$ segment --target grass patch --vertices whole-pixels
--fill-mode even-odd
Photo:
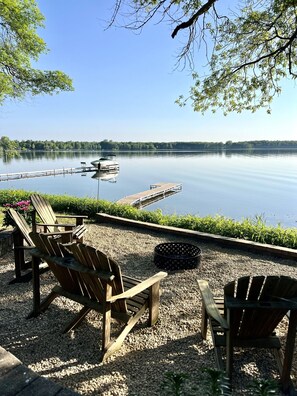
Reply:
[[[213,216],[199,217],[191,215],[163,215],[161,210],[157,210],[152,212],[134,208],[128,205],[122,205],[103,200],[98,200],[90,198],[81,198],[64,195],[58,195],[42,194],[51,204],[54,210],[59,213],[76,214],[80,214],[87,215],[90,219],[95,221],[96,213],[103,213],[146,222],[198,231],[229,237],[244,239],[265,244],[269,244],[291,248],[297,248],[297,228],[284,228],[280,225],[275,227],[266,225],[264,220],[259,216],[254,219],[247,218],[241,221],[237,221],[220,215]],[[7,203],[12,203],[29,199],[33,192],[21,190],[0,190],[0,205]]]

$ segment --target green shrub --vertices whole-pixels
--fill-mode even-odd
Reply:
[[[222,371],[208,367],[202,367],[201,372],[202,376],[198,377],[192,378],[186,373],[168,372],[164,372],[164,379],[161,385],[161,394],[165,396],[192,396],[200,394],[203,386],[203,394],[206,396],[220,396],[218,395],[230,396],[234,395],[231,388],[231,384],[229,379],[224,371]],[[248,386],[246,394],[252,396],[267,396],[279,394],[279,385],[275,380],[271,379],[253,378],[250,385]]]
[[[140,210],[127,205],[122,205],[103,200],[98,200],[90,198],[81,198],[64,195],[55,195],[43,194],[44,197],[49,200],[55,212],[74,214],[83,214],[88,215],[91,220],[95,220],[96,213],[104,213],[134,220],[187,229],[229,237],[239,238],[261,243],[282,246],[290,248],[297,248],[297,228],[284,228],[279,225],[275,227],[267,226],[262,218],[258,216],[253,219],[247,218],[241,221],[238,221],[218,215],[214,216],[198,217],[191,215],[163,215],[161,210],[151,211]],[[18,190],[0,190],[0,205],[12,202],[17,202],[23,200],[28,200],[33,192]]]
[[[189,377],[188,375],[184,373],[166,372],[164,375],[164,380],[162,384],[161,385],[161,391],[162,395],[167,396],[182,396],[187,394],[184,389],[184,386],[186,381]]]

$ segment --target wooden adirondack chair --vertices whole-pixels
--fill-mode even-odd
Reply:
[[[88,218],[88,216],[82,215],[56,215],[53,210],[49,202],[43,197],[37,194],[33,194],[30,198],[32,204],[36,212],[40,218],[42,222],[37,225],[44,227],[44,232],[49,232],[51,233],[64,230],[67,231],[72,230],[72,239],[83,242],[83,237],[88,228],[83,224],[83,220]],[[65,224],[59,223],[58,219],[75,219],[75,225],[71,224]],[[33,215],[33,230],[36,231],[36,222],[35,215]]]
[[[149,326],[154,325],[158,318],[160,293],[159,289],[160,281],[167,276],[167,272],[160,272],[143,281],[121,275],[121,269],[118,264],[101,252],[90,246],[75,243],[67,246],[67,250],[45,234],[39,234],[31,233],[30,235],[37,247],[32,252],[33,263],[36,259],[45,259],[60,284],[54,287],[49,295],[40,303],[38,276],[32,278],[35,280],[34,293],[33,313],[28,317],[36,316],[47,308],[56,297],[63,296],[79,303],[83,306],[79,313],[64,330],[64,333],[76,328],[90,311],[94,309],[103,315],[102,328],[102,346],[101,361],[103,361],[120,348],[125,338],[147,309],[149,310]],[[125,325],[116,339],[111,340],[111,322],[112,318]]]
[[[22,271],[27,270],[31,265],[31,261],[25,261],[25,250],[34,247],[34,244],[29,234],[31,231],[30,227],[23,216],[17,212],[12,208],[6,209],[16,226],[13,233],[14,256],[15,264],[15,279],[10,282],[11,283],[26,281],[30,279],[30,274],[22,275]]]
[[[7,212],[14,222],[16,227],[13,233],[14,256],[15,264],[15,279],[9,283],[24,282],[29,281],[32,277],[32,273],[28,272],[22,276],[22,271],[27,270],[33,266],[31,260],[25,260],[25,251],[31,250],[34,245],[34,243],[29,234],[32,232],[31,228],[23,216],[12,208],[8,208]],[[50,234],[61,237],[61,241],[64,242],[68,241],[72,234],[71,232],[66,231]],[[40,265],[38,270],[44,270],[43,269]]]
[[[251,347],[271,349],[276,359],[280,375],[280,383],[284,392],[295,394],[290,377],[295,342],[297,321],[297,280],[284,276],[258,276],[252,277],[246,276],[227,284],[224,288],[224,298],[214,298],[206,280],[197,280],[202,298],[202,321],[201,328],[202,338],[206,338],[208,318],[215,350],[216,363],[219,370],[226,371],[227,375],[231,380],[233,361],[233,347]],[[280,340],[275,333],[276,327],[285,316],[290,311],[286,342],[284,353],[282,352]],[[226,365],[224,365],[222,351],[226,347]]]

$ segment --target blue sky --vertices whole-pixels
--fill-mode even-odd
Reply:
[[[45,29],[40,29],[40,34],[46,42],[50,51],[47,55],[42,55],[37,66],[44,69],[56,69],[64,71],[72,77],[75,91],[51,96],[40,96],[26,99],[21,102],[6,102],[0,109],[0,136],[5,135],[12,139],[69,140],[87,141],[109,139],[116,141],[234,141],[267,139],[272,140],[297,140],[296,125],[296,84],[290,81],[285,83],[282,95],[273,102],[271,116],[263,110],[256,113],[232,114],[225,117],[219,110],[216,114],[209,113],[202,115],[193,111],[190,105],[180,109],[174,102],[180,94],[187,95],[191,82],[190,73],[186,70],[181,71],[175,70],[176,55],[181,45],[178,38],[174,40],[170,37],[171,29],[163,24],[146,26],[140,35],[128,30],[113,27],[106,30],[107,22],[112,14],[113,0],[37,0],[38,5],[45,17]]]

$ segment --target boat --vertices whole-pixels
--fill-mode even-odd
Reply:
[[[91,163],[96,169],[104,171],[107,170],[118,170],[119,168],[119,163],[116,161],[107,157],[102,157],[102,158],[92,161]]]

